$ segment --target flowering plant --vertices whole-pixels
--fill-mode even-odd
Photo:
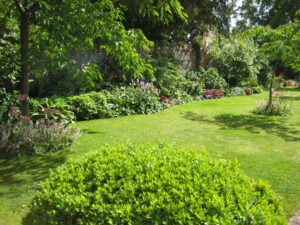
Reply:
[[[293,85],[291,81],[284,81],[282,85],[284,86],[282,87],[288,87]]]
[[[251,95],[252,93],[251,89],[247,88],[245,88],[244,91],[246,94],[247,95]]]
[[[38,153],[54,152],[67,147],[70,146],[71,142],[78,137],[80,133],[80,129],[74,129],[66,126],[64,122],[57,122],[52,119],[47,121],[43,120],[39,120],[34,123],[26,117],[26,123],[21,119],[13,123],[4,123],[0,125],[0,157],[9,157],[21,155],[32,155]]]
[[[162,103],[165,109],[167,109],[171,107],[172,105],[170,98],[169,98],[165,96],[162,96],[161,95],[160,100]]]
[[[211,89],[213,90],[204,90],[204,95],[203,95],[205,99],[218,99],[224,97],[224,92],[220,90],[216,89]]]

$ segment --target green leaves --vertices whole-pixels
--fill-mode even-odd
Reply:
[[[244,175],[237,167],[236,162],[227,162],[223,160],[214,160],[207,157],[205,153],[181,148],[173,145],[160,144],[143,146],[123,145],[107,146],[73,163],[66,165],[51,173],[50,178],[41,184],[41,189],[37,194],[32,206],[31,214],[32,224],[182,224],[286,224],[281,212],[280,203],[268,185],[260,181],[256,182]]]

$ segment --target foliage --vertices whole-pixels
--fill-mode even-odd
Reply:
[[[209,68],[206,70],[203,68],[201,68],[201,76],[203,80],[205,88],[208,89],[219,89],[224,91],[228,85],[228,84],[224,78],[220,76],[217,70],[218,69],[211,67],[213,68]]]
[[[163,110],[163,106],[161,102],[159,102],[158,94],[158,90],[151,84],[143,81],[132,82],[132,86],[128,87],[116,88],[109,92],[107,92],[108,112],[109,117],[116,117],[124,115],[143,114],[150,114],[159,112]]]
[[[216,160],[209,158],[205,154],[171,145],[162,144],[158,145],[135,146],[127,145],[107,146],[96,152],[91,153],[86,157],[74,163],[63,166],[52,172],[50,178],[41,184],[41,188],[34,199],[28,221],[32,224],[178,224],[250,224],[255,222],[259,224],[285,224],[285,220],[282,215],[280,203],[274,193],[267,184],[261,181],[256,181],[244,175],[238,168],[236,163],[223,160]]]
[[[75,109],[71,109],[69,104],[66,103],[64,99],[56,98],[32,99],[32,97],[29,101],[30,107],[30,112],[29,116],[32,121],[36,121],[41,119],[48,120],[54,120],[57,122],[62,122],[66,124],[74,122],[76,118],[73,111]]]
[[[217,89],[214,89],[210,90],[204,90],[203,98],[204,97],[206,99],[218,99],[224,97],[224,95],[223,91]]]
[[[255,86],[257,87],[253,87],[252,90],[253,94],[259,94],[263,92],[263,88],[260,86]]]
[[[18,97],[18,93],[14,92],[15,93],[6,93],[5,91],[5,96],[7,97],[1,98],[0,99],[0,125],[3,122],[8,121],[8,113],[11,108],[11,107],[20,105],[19,104],[19,101],[17,95]]]
[[[287,93],[282,92],[282,93],[273,92],[274,99],[273,100],[271,105],[270,106],[267,102],[267,100],[261,100],[257,102],[256,101],[256,106],[254,110],[254,113],[259,114],[276,115],[280,116],[284,116],[288,115],[291,111],[291,101],[284,97],[290,95]]]
[[[149,76],[149,74],[145,74],[145,78],[147,78],[160,90],[160,94],[169,97],[178,97],[177,90],[182,90],[185,79],[183,73],[179,70],[178,65],[178,61],[175,57],[173,53],[169,52],[165,52],[159,49],[155,49],[152,56],[150,60],[150,64],[152,65],[154,72],[153,76]]]
[[[244,88],[240,87],[233,87],[235,88],[231,88],[229,94],[228,92],[228,96],[232,97],[237,96],[241,96],[245,95]]]
[[[1,17],[8,18],[10,23],[14,24],[15,28],[19,23],[19,28],[16,33],[20,38],[20,42],[15,42],[14,46],[21,49],[20,53],[21,75],[21,94],[29,95],[29,75],[37,72],[42,73],[47,73],[47,67],[43,66],[44,62],[51,61],[56,63],[57,68],[65,68],[68,64],[67,55],[72,51],[82,49],[89,50],[93,49],[95,39],[100,39],[100,48],[105,50],[106,54],[113,56],[124,70],[131,71],[134,76],[142,76],[142,73],[146,71],[153,73],[151,66],[145,62],[145,59],[141,53],[149,51],[153,43],[148,40],[144,35],[141,30],[136,29],[126,30],[123,24],[124,14],[126,10],[126,5],[117,6],[116,1],[109,0],[97,1],[67,0],[63,1],[50,1],[40,0],[38,1],[16,0],[14,1],[0,2]],[[138,1],[139,5],[138,12],[144,16],[148,15],[159,18],[162,22],[167,23],[173,18],[173,14],[177,14],[178,18],[185,19],[186,15],[179,1],[175,0],[158,1],[156,2],[144,0]],[[29,112],[29,105],[28,100],[22,101],[22,113],[28,117]],[[93,67],[89,75],[96,75],[99,79],[102,75],[95,71]]]
[[[56,122],[53,120],[44,121],[46,120],[40,120],[35,122],[29,121],[25,118],[21,117],[16,122],[12,123],[2,123],[0,126],[0,157],[10,157],[14,156],[27,155],[40,154],[48,152],[55,152],[59,150],[67,147],[71,144],[73,140],[77,138],[80,132],[79,129],[67,128],[63,122]]]
[[[98,118],[103,118],[106,116],[107,102],[106,95],[100,92],[91,92],[89,93],[71,97],[68,97],[67,101],[69,105],[75,106],[74,107],[74,113],[77,120],[86,120]]]
[[[202,34],[202,32],[210,28],[215,28],[222,33],[228,33],[230,22],[230,16],[234,13],[233,10],[235,2],[233,1],[222,2],[206,0],[199,1],[197,0],[179,0],[184,9],[184,12],[188,15],[187,19],[187,23],[179,17],[175,15],[173,20],[166,24],[165,24],[158,18],[153,18],[151,15],[144,17],[138,12],[140,6],[135,1],[127,0],[123,0],[118,3],[124,5],[129,9],[125,13],[125,18],[124,23],[126,28],[136,28],[141,29],[146,36],[151,40],[156,42],[164,40],[166,41],[178,43],[190,43],[197,35]]]
[[[241,19],[238,23],[239,26],[246,26],[247,24],[254,25],[260,25],[264,26],[268,25],[272,27],[272,28],[276,28],[281,25],[289,23],[294,22],[295,18],[295,13],[300,7],[298,0],[283,0],[285,1],[279,0],[244,0],[242,6],[240,9]]]
[[[219,40],[215,39],[211,44],[209,48],[208,55],[209,63],[210,67],[216,68],[220,76],[224,78],[231,88],[232,87],[240,86],[246,81],[253,80],[257,80],[257,75],[262,67],[258,55],[259,50],[255,44],[251,41],[244,42],[240,40],[236,39],[231,40],[222,38]]]

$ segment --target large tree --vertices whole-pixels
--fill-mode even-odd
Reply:
[[[260,26],[254,27],[241,34],[248,38],[250,37],[262,43],[261,49],[268,57],[273,66],[272,76],[269,88],[269,100],[268,105],[272,106],[273,81],[275,77],[279,63],[282,62],[286,66],[292,68],[296,72],[300,72],[300,19],[300,10],[297,12],[293,23],[288,23],[280,26],[273,30],[270,26]]]
[[[243,3],[240,9],[241,17],[242,18],[239,22],[239,26],[244,26],[248,24],[254,25],[271,26],[271,28],[276,28],[281,25],[288,23],[294,22],[295,18],[296,11],[300,9],[300,0],[243,0]]]
[[[149,70],[151,73],[151,68],[140,55],[140,52],[147,51],[152,44],[144,35],[140,30],[134,29],[126,30],[123,24],[124,14],[127,10],[126,6],[119,4],[120,0],[30,0],[9,0],[0,2],[1,18],[5,18],[4,24],[12,21],[18,24],[18,33],[16,39],[19,39],[20,53],[21,95],[29,96],[29,77],[31,73],[41,65],[45,57],[52,60],[58,61],[58,65],[62,67],[67,65],[68,63],[64,57],[70,49],[92,49],[95,38],[100,38],[101,42],[100,48],[105,49],[106,53],[112,55],[124,69],[131,70],[136,76],[140,76],[144,70]],[[140,14],[158,18],[164,22],[169,22],[175,13],[179,18],[185,19],[186,15],[184,12],[179,0],[161,0],[157,1],[149,0],[134,0]],[[29,109],[27,97],[22,106],[22,115],[28,115]]]

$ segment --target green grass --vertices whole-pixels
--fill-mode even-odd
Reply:
[[[291,98],[293,102],[293,108],[292,115],[285,117],[271,117],[260,115],[255,115],[251,112],[257,100],[267,96],[268,94],[228,98],[192,103],[184,105],[175,106],[158,114],[148,116],[141,115],[81,122],[74,124],[84,132],[79,139],[73,144],[71,153],[64,152],[46,156],[37,156],[30,159],[20,159],[0,162],[0,224],[20,224],[35,190],[37,182],[48,176],[50,168],[54,168],[61,164],[83,155],[92,150],[98,149],[102,145],[122,142],[130,142],[138,144],[149,142],[175,142],[180,145],[200,150],[204,145],[211,157],[228,159],[230,160],[237,159],[245,173],[256,179],[263,179],[270,183],[273,189],[283,200],[284,211],[287,218],[300,209],[300,89],[289,89],[290,95],[297,94],[297,98]]]

